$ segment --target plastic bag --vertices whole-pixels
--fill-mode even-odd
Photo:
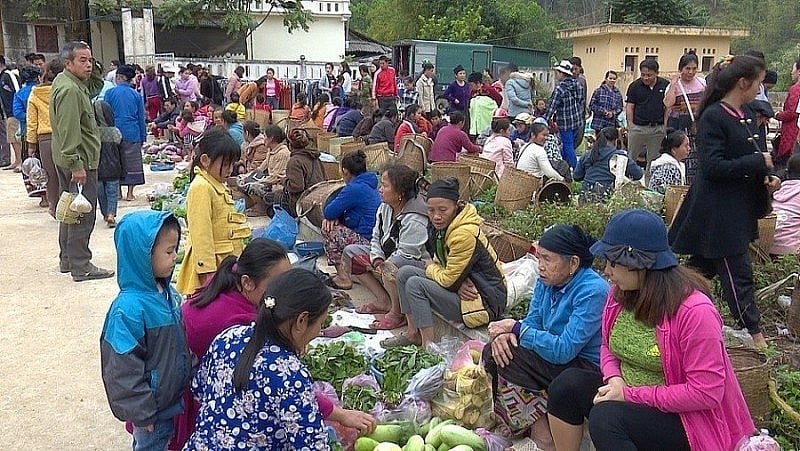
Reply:
[[[78,224],[80,221],[81,214],[70,209],[71,204],[77,195],[68,191],[63,191],[60,195],[59,200],[56,207],[55,218],[60,223],[71,225]]]
[[[431,402],[432,414],[447,419],[453,419],[468,428],[484,427],[488,428],[493,425],[492,408],[492,399],[490,379],[484,368],[478,365],[471,363],[462,367],[457,371],[446,371],[444,379],[444,384],[440,394]]]
[[[780,451],[781,447],[775,439],[770,436],[768,430],[761,428],[759,436],[746,437],[739,443],[736,449],[739,451]]]
[[[322,381],[315,381],[312,386],[316,396],[317,395],[323,396],[328,399],[336,405],[341,407],[341,402],[338,397],[337,393],[332,384],[328,382]]]
[[[82,195],[82,185],[78,183],[78,194],[70,204],[70,210],[75,212],[84,214],[92,211],[93,207],[86,197]]]
[[[295,244],[298,232],[298,225],[296,219],[294,218],[280,206],[276,204],[274,207],[274,216],[266,228],[263,237],[276,241],[282,245],[288,250],[292,249]]]
[[[494,433],[484,428],[479,428],[474,432],[483,439],[486,445],[486,451],[504,451],[513,445],[512,441],[502,435]]]
[[[538,259],[529,253],[527,256],[514,261],[502,264],[503,270],[506,277],[507,287],[507,308],[510,308],[522,299],[529,299],[532,297],[535,284],[539,276],[538,269]]]
[[[435,366],[421,370],[409,380],[405,393],[408,397],[430,401],[439,393],[444,382],[443,380],[446,368],[444,364],[440,364]]]
[[[421,399],[416,399],[406,396],[396,408],[392,409],[373,410],[373,414],[380,424],[393,423],[399,423],[412,425],[414,430],[415,429],[431,420],[432,414],[431,403]]]
[[[456,353],[449,367],[450,371],[458,372],[461,368],[472,365],[480,364],[481,354],[485,345],[482,341],[476,340],[469,340],[462,345]]]
[[[378,395],[380,391],[380,387],[375,377],[370,374],[362,374],[344,380],[342,384],[342,401],[344,409],[352,409],[367,412],[373,411],[378,403]]]
[[[362,374],[344,380],[342,386],[343,390],[352,385],[360,387],[368,387],[373,389],[377,392],[380,391],[380,387],[376,379],[373,375],[369,374]]]
[[[426,349],[430,352],[442,356],[444,363],[449,367],[456,354],[462,345],[461,341],[455,337],[447,336],[449,337],[444,337],[437,342],[428,344]]]

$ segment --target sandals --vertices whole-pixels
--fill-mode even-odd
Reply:
[[[394,336],[381,341],[380,344],[385,350],[390,348],[411,345],[421,346],[421,342],[419,343],[411,341],[404,333],[400,335]]]
[[[389,311],[378,305],[371,302],[360,306],[355,309],[356,313],[363,314],[384,314],[384,315],[389,313]]]
[[[326,281],[326,284],[330,287],[340,290],[348,290],[352,289],[352,283],[348,286],[344,286],[340,285],[336,282],[335,281],[335,276],[330,278]]]
[[[404,315],[400,314],[394,314],[388,313],[382,318],[373,322],[370,327],[376,330],[392,330],[400,328],[407,325],[407,321]]]

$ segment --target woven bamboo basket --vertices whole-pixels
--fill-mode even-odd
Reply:
[[[329,152],[330,139],[337,137],[336,133],[324,132],[319,131],[316,136],[317,149],[322,152]]]
[[[342,179],[339,162],[321,162],[325,173],[326,180],[337,180]]]
[[[333,137],[329,139],[328,153],[338,158],[342,156],[341,146],[346,143],[353,143],[354,141],[352,136],[342,137]]]
[[[688,192],[689,186],[685,185],[673,185],[667,187],[665,191],[664,201],[665,207],[665,219],[667,224],[671,224],[685,197]]]
[[[281,124],[285,125],[288,121],[289,116],[291,112],[288,110],[272,110],[272,124],[281,125]]]
[[[356,152],[363,149],[366,145],[364,142],[359,140],[360,141],[353,141],[342,143],[340,146],[340,151],[339,158],[341,159],[349,153]]]
[[[431,181],[449,178],[456,178],[459,182],[459,199],[468,201],[470,196],[470,189],[471,169],[469,165],[456,162],[439,162],[431,164]]]
[[[473,197],[498,182],[498,178],[495,171],[496,165],[494,161],[480,157],[467,154],[459,155],[459,162],[470,165],[471,169],[470,186],[470,193]]]
[[[481,224],[481,230],[485,233],[490,244],[495,251],[500,261],[505,263],[516,260],[526,255],[530,251],[531,242],[527,239],[501,229],[487,223]]]
[[[554,180],[550,180],[539,189],[536,192],[535,198],[537,206],[543,203],[556,203],[567,204],[571,202],[571,189],[569,184],[564,182]]]
[[[391,157],[390,150],[387,142],[366,145],[363,149],[367,157],[367,169],[370,171],[376,172],[380,171],[391,163]]]
[[[509,211],[514,211],[526,208],[531,202],[534,194],[541,185],[541,179],[521,170],[511,167],[507,167],[504,171],[499,183],[495,199],[495,203],[499,206]]]
[[[427,161],[431,146],[431,140],[424,136],[417,134],[406,134],[401,140],[398,151],[397,164],[403,164],[407,166],[421,174],[425,173]]]
[[[728,347],[727,352],[751,415],[757,424],[769,418],[770,411],[769,394],[769,368],[764,355],[752,349],[736,347]]]
[[[300,123],[297,128],[305,129],[309,136],[310,142],[309,148],[316,148],[316,143],[317,135],[322,131],[314,122],[310,120],[305,121]]]
[[[298,219],[305,216],[315,227],[321,227],[323,218],[323,210],[327,203],[334,198],[345,185],[344,181],[338,180],[330,180],[318,183],[310,187],[304,191],[298,200],[296,208],[298,215]]]
[[[775,213],[771,213],[766,216],[758,220],[758,238],[755,242],[751,243],[750,250],[750,257],[752,261],[769,261],[770,259],[769,253],[774,241],[775,230],[777,222],[777,216]]]

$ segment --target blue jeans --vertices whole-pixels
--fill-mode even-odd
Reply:
[[[577,162],[575,147],[575,142],[578,134],[578,130],[572,129],[570,130],[560,130],[560,135],[562,142],[562,156],[569,164],[572,169],[576,168]]]
[[[144,428],[134,426],[133,433],[133,443],[132,447],[133,451],[163,451],[167,450],[168,445],[174,434],[174,426],[173,417],[165,420],[157,420],[153,425],[153,430],[151,433]]]
[[[120,183],[117,179],[110,181],[98,181],[98,201],[101,213],[104,219],[111,215],[117,216],[118,194]]]

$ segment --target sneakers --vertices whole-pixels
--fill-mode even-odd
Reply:
[[[112,277],[116,274],[114,271],[96,267],[94,266],[92,270],[84,274],[72,274],[73,281],[77,282],[104,279]]]

